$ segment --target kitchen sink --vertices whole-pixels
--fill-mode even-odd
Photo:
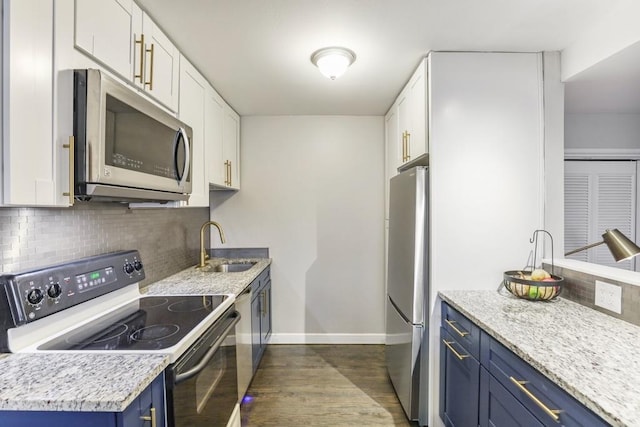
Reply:
[[[223,272],[227,273],[234,272],[242,272],[247,270],[254,266],[257,262],[242,262],[238,263],[231,263],[219,264],[211,267],[211,272]]]

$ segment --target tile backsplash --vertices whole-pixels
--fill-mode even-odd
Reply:
[[[565,285],[563,290],[561,296],[565,298],[594,309],[615,317],[640,326],[640,286],[584,272],[578,271],[572,269],[555,266],[554,274],[560,275],[565,278]],[[595,305],[595,283],[597,280],[620,286],[622,291],[622,313],[619,314]],[[546,270],[551,272],[549,264],[545,264]]]
[[[161,279],[197,263],[198,255],[200,226],[209,219],[209,208],[168,208],[130,209],[125,205],[114,203],[80,202],[70,208],[0,208],[0,260],[1,272],[6,273],[22,271],[37,267],[55,264],[93,255],[119,250],[138,249],[145,265],[146,279],[141,282],[142,286]]]

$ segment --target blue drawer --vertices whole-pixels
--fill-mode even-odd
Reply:
[[[481,364],[494,376],[496,380],[518,400],[539,420],[546,426],[561,426],[592,427],[609,425],[562,389],[493,338],[482,331]]]
[[[477,360],[480,360],[480,329],[466,317],[456,310],[444,302],[442,305],[442,318],[441,323],[443,328],[456,339],[458,343]]]

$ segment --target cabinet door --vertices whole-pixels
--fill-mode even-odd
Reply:
[[[481,372],[480,399],[480,414],[479,425],[482,427],[511,427],[515,426],[528,427],[539,427],[544,426],[529,411],[490,374],[482,367]]]
[[[4,66],[2,88],[2,108],[3,116],[2,143],[3,147],[2,160],[2,201],[4,205],[67,206],[70,200],[62,194],[69,189],[68,173],[59,173],[58,167],[68,170],[67,160],[57,156],[68,154],[67,150],[62,151],[54,144],[53,131],[53,34],[54,1],[12,0],[3,2],[2,25],[3,48],[2,59]],[[64,183],[59,181],[58,176],[66,178]]]
[[[474,427],[478,425],[479,386],[480,378],[480,363],[468,353],[445,329],[441,327],[440,360],[441,367],[440,372],[441,377],[440,388],[440,416],[447,426],[464,427]]]
[[[209,181],[207,173],[207,157],[205,142],[205,102],[207,82],[189,62],[183,57],[180,64],[180,87],[179,118],[193,129],[191,144],[192,154],[191,172],[192,190],[188,203],[189,206],[209,206]]]
[[[410,110],[408,119],[409,125],[409,133],[407,141],[407,149],[409,160],[413,159],[427,152],[427,137],[426,133],[427,113],[427,87],[426,83],[427,79],[426,61],[423,61],[418,68],[409,83],[408,92]]]
[[[271,333],[271,282],[269,280],[261,292],[262,301],[261,302],[261,343],[262,349],[264,352],[264,347],[267,345],[269,337]]]
[[[132,45],[133,41],[132,28],[132,0],[75,0],[75,46],[84,51],[128,80],[132,79]]]
[[[427,63],[424,59],[418,67],[399,96],[396,101],[397,107],[398,139],[400,164],[410,161],[427,152],[427,72]]]
[[[407,85],[401,93],[396,101],[397,105],[397,116],[398,131],[397,129],[398,150],[397,157],[400,161],[400,165],[410,160],[410,154],[407,143],[410,137],[411,127],[411,98]]]
[[[117,419],[117,427],[136,427],[165,426],[165,398],[164,375],[161,374],[130,404],[124,412],[118,414]]]
[[[261,329],[260,325],[261,317],[261,298],[259,297],[260,293],[252,299],[251,306],[251,314],[252,348],[253,369],[254,375],[256,371],[261,357]]]
[[[402,164],[401,157],[401,141],[399,140],[398,121],[397,106],[394,104],[385,117],[385,218],[389,217],[389,179],[397,174],[397,168]]]
[[[207,148],[207,167],[209,171],[209,183],[215,186],[222,187],[226,186],[225,182],[228,171],[223,156],[223,127],[225,102],[217,93],[213,88],[209,88],[207,95],[205,112],[206,116],[205,123],[205,136]]]
[[[239,144],[240,122],[239,115],[229,107],[225,105],[223,129],[223,158],[227,169],[226,178],[226,185],[231,188],[235,189],[239,189],[240,185]]]
[[[148,15],[145,13],[142,14],[142,33],[144,36],[144,55],[142,61],[144,73],[144,90],[171,110],[176,111],[178,107],[179,63],[179,52],[176,47]]]

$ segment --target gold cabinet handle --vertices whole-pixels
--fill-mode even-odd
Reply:
[[[228,161],[229,177],[229,186],[232,186],[232,162],[230,161]]]
[[[464,358],[471,357],[467,354],[461,354],[456,351],[452,346],[452,344],[456,343],[453,341],[447,341],[444,339],[443,338],[443,343],[449,348],[459,360],[463,360]]]
[[[402,133],[402,162],[404,163],[406,160],[406,131]]]
[[[140,80],[141,81],[139,82],[144,84],[144,76],[143,78],[144,70],[144,61],[145,51],[144,38],[144,34],[141,34],[139,40],[134,40],[135,45],[140,45],[140,57],[139,74],[134,74],[134,79],[137,78]]]
[[[524,385],[528,383],[528,381],[522,381],[515,379],[512,375],[508,378],[526,395],[548,415],[555,421],[558,422],[559,418],[558,413],[559,415],[563,410],[556,410],[550,409],[526,388]]]
[[[224,163],[225,169],[225,178],[224,183],[225,185],[229,185],[229,167],[228,165],[229,161],[225,161]]]
[[[261,316],[264,317],[266,312],[266,292],[263,290],[260,295],[262,300],[261,306],[260,308]]]
[[[144,421],[150,421],[151,425],[151,427],[157,427],[156,414],[156,409],[152,407],[151,409],[150,407],[150,415],[148,416],[141,416],[140,419]]]
[[[459,329],[453,324],[457,322],[447,319],[445,319],[445,322],[457,333],[462,337],[464,337],[467,335],[469,335],[469,332],[459,330]]]
[[[410,134],[407,130],[406,132],[406,159],[407,161],[410,160],[411,156],[410,155]]]
[[[63,196],[68,196],[70,205],[73,206],[75,196],[74,192],[75,180],[74,181],[75,155],[74,151],[75,141],[73,134],[72,136],[69,136],[68,144],[63,144],[63,147],[69,149],[69,192],[63,192]]]
[[[144,86],[149,86],[149,90],[153,90],[154,58],[154,45],[152,42],[150,49],[146,49],[146,52],[150,54],[150,58],[149,63],[150,61],[149,74],[149,80],[144,82]]]

